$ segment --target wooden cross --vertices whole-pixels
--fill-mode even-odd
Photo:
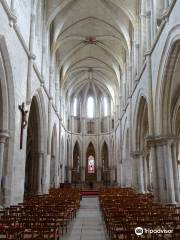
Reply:
[[[27,115],[28,111],[24,109],[24,103],[23,101],[22,105],[19,105],[19,109],[21,112],[22,117],[21,118],[21,127],[20,142],[20,149],[22,149],[23,145],[23,131],[27,125],[28,121],[27,123]]]

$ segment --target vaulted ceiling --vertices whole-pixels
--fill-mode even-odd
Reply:
[[[99,92],[107,94],[114,100],[118,93],[121,83],[122,77],[125,71],[127,60],[130,54],[131,47],[133,36],[133,30],[136,23],[136,16],[137,12],[136,5],[137,0],[47,0],[47,21],[50,32],[51,56],[58,68],[60,75],[62,89],[64,90],[66,97],[71,98],[79,93],[88,92],[88,89],[92,88]]]

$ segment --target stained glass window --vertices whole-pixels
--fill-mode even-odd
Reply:
[[[95,173],[95,160],[93,156],[89,156],[88,161],[88,173]]]
[[[94,101],[93,97],[89,97],[87,103],[87,117],[89,118],[93,118],[94,116]]]
[[[74,116],[77,116],[77,98],[75,98],[74,102],[74,106],[73,113],[74,111]]]
[[[108,107],[107,98],[105,96],[103,100],[104,104],[104,116],[107,116],[108,114]]]

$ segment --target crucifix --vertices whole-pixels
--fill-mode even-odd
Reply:
[[[21,117],[22,115],[21,120],[21,127],[20,142],[20,149],[22,149],[23,145],[23,131],[27,125],[27,115],[28,111],[23,108],[25,108],[24,103],[24,101],[20,106],[19,104],[19,109],[21,112]]]

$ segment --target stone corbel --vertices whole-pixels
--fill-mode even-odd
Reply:
[[[36,55],[32,53],[31,52],[29,56],[28,56],[30,60],[34,60],[33,61],[36,59]]]
[[[14,27],[15,24],[17,24],[17,18],[14,12],[15,11],[10,11],[9,14],[9,25],[10,27]]]
[[[9,132],[5,130],[6,131],[0,130],[0,144],[5,144],[6,140],[9,138]]]

